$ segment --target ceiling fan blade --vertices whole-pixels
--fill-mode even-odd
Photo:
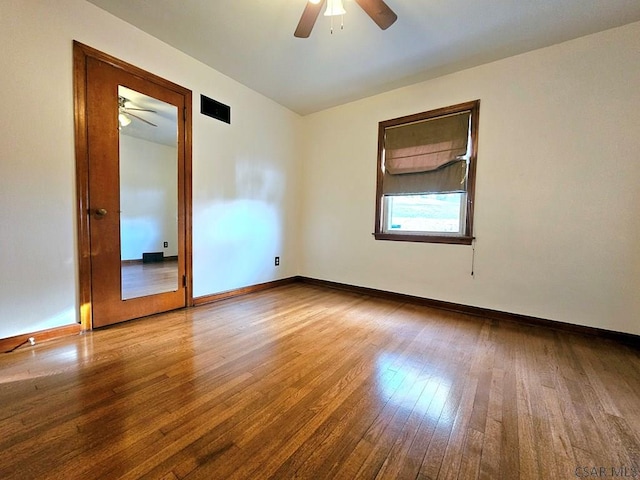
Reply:
[[[155,111],[150,109],[136,108],[128,107],[124,107],[124,110],[127,111],[137,111],[153,113],[158,113]]]
[[[315,4],[308,0],[298,25],[293,35],[298,38],[307,38],[310,34],[321,10],[326,0],[322,0]]]
[[[382,30],[384,30],[391,26],[397,19],[397,15],[391,10],[383,0],[356,0],[356,2],[371,18]]]
[[[151,126],[156,127],[157,127],[157,125],[150,122],[139,116],[127,111],[126,114],[135,118]]]

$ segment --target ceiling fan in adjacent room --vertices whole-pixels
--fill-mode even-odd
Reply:
[[[300,38],[305,38],[309,37],[317,18],[325,3],[327,3],[327,8],[325,12],[325,16],[343,15],[345,11],[342,4],[342,0],[308,0],[297,27],[293,36]],[[385,30],[397,20],[397,16],[387,5],[383,0],[355,0],[358,5],[362,8],[381,29]]]
[[[132,119],[136,119],[141,121],[153,127],[157,127],[157,125],[143,118],[139,115],[131,112],[141,112],[158,113],[154,110],[134,107],[131,101],[120,95],[118,98],[119,111],[118,109],[118,120],[121,127],[127,126],[131,123]]]

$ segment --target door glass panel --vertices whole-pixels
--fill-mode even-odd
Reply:
[[[119,103],[118,126],[119,124],[120,222],[121,293],[123,300],[178,290],[178,163],[178,144],[177,107],[120,85],[118,89]]]

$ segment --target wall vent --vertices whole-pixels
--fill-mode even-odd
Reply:
[[[231,124],[231,117],[230,119],[231,111],[230,106],[224,104],[210,98],[204,95],[201,95],[201,113],[226,123]]]

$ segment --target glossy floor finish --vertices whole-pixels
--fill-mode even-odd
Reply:
[[[592,468],[605,468],[607,474],[640,471],[640,353],[608,340],[503,323],[301,284],[294,284],[209,305],[134,321],[86,334],[23,348],[0,357],[0,477],[4,479],[114,479],[118,478],[259,479],[320,478],[453,479],[568,479],[588,476]]]
[[[138,262],[132,262],[123,263],[121,267],[121,291],[123,299],[127,299],[160,293],[174,291],[178,290],[178,260],[170,259],[159,262],[146,263]]]

